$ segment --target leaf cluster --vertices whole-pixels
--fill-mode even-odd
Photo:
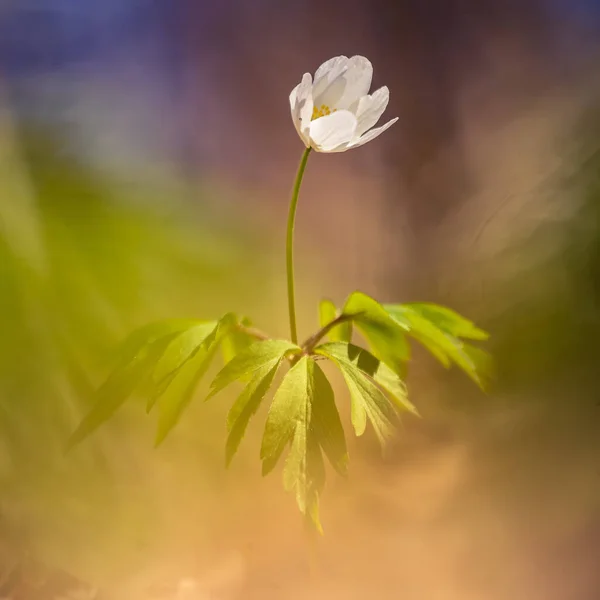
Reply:
[[[419,303],[383,305],[362,292],[353,292],[340,310],[330,300],[323,300],[319,306],[320,328],[300,346],[286,340],[274,339],[253,328],[249,320],[230,313],[216,321],[170,320],[149,325],[133,333],[120,348],[117,365],[102,386],[97,390],[95,403],[71,437],[70,446],[80,442],[106,421],[133,395],[141,394],[147,399],[147,412],[158,410],[156,445],[160,444],[173,429],[192,400],[200,382],[217,354],[221,354],[225,363],[210,385],[207,401],[233,384],[241,384],[241,390],[227,414],[226,464],[230,464],[240,445],[250,421],[271,389],[276,387],[269,406],[260,449],[263,476],[273,471],[286,451],[283,479],[285,489],[294,495],[300,510],[320,532],[319,503],[325,484],[325,458],[340,475],[347,475],[348,455],[345,434],[332,387],[319,363],[326,360],[339,370],[349,391],[351,422],[355,435],[361,436],[370,425],[383,448],[392,436],[402,413],[419,414],[409,399],[404,379],[410,352],[409,338],[418,341],[445,366],[456,365],[484,390],[488,384],[490,372],[490,356],[472,343],[487,339],[487,334],[461,315],[447,308],[429,303]],[[286,369],[280,383],[274,387],[275,375]],[[355,335],[360,335],[366,347],[353,343]]]

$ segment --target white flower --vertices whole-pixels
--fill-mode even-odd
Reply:
[[[299,135],[306,146],[321,152],[341,152],[362,145],[378,136],[396,122],[399,118],[394,118],[382,126],[372,129],[384,112],[389,100],[389,89],[384,86],[369,95],[373,71],[370,61],[363,56],[338,56],[327,61],[318,68],[313,79],[309,72],[304,75],[301,82],[290,94],[291,115]]]

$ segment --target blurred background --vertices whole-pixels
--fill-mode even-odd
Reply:
[[[370,0],[218,2],[183,0],[1,0],[0,23],[0,596],[11,600],[188,598],[193,599],[399,598],[407,600],[594,600],[600,588],[600,400],[597,381],[600,321],[600,4],[594,0]],[[489,330],[498,374],[492,393],[484,397],[462,374],[446,370],[415,350],[407,384],[423,420],[407,419],[385,461],[370,438],[350,441],[351,475],[346,482],[330,476],[322,504],[326,536],[310,551],[293,499],[284,494],[278,476],[261,479],[257,452],[262,427],[256,418],[230,471],[224,468],[225,413],[232,394],[207,405],[196,402],[161,449],[153,450],[153,421],[135,401],[75,451],[64,455],[65,441],[89,406],[91,392],[107,374],[115,345],[136,326],[164,317],[215,318],[230,309],[247,315],[273,335],[288,335],[283,246],[289,189],[303,148],[290,121],[288,95],[303,75],[336,54],[366,55],[375,66],[374,87],[386,85],[392,90],[387,115],[400,121],[374,143],[347,154],[311,156],[299,207],[296,240],[300,336],[317,328],[317,301],[326,295],[339,303],[356,288],[386,302],[427,301],[447,304]]]

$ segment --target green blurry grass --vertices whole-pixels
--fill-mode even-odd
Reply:
[[[94,567],[87,561],[94,555],[107,568],[102,556],[110,551],[112,567],[126,568],[127,560],[119,560],[118,549],[131,558],[140,544],[145,545],[161,528],[154,500],[144,485],[153,484],[153,460],[159,477],[166,455],[152,453],[152,437],[142,405],[128,407],[96,436],[65,457],[65,442],[90,401],[91,392],[106,374],[116,345],[136,326],[164,317],[189,316],[215,318],[241,304],[270,313],[254,280],[264,279],[268,242],[258,241],[233,215],[217,216],[208,209],[201,192],[197,206],[186,206],[178,197],[162,197],[149,186],[130,190],[61,155],[60,140],[39,131],[10,131],[6,126],[0,134],[4,164],[0,203],[0,428],[2,432],[0,451],[0,512],[21,543],[50,562],[94,576]],[[222,465],[222,449],[215,425],[203,428],[202,450],[187,462],[196,462],[198,491],[210,484],[209,465]],[[217,405],[204,407],[206,423],[223,409]],[[97,547],[83,553],[78,550],[91,544]]]

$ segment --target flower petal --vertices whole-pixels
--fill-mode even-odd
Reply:
[[[377,137],[386,130],[398,120],[398,116],[380,127],[372,129],[367,132],[360,137],[353,140],[349,145],[348,143],[348,148],[354,148],[363,145]]]
[[[350,110],[356,114],[358,123],[356,132],[356,136],[360,136],[374,126],[379,120],[388,105],[389,99],[389,89],[385,86],[375,91],[372,95],[367,95],[360,98]]]
[[[291,93],[289,98],[290,102],[291,114],[293,122],[299,135],[306,145],[309,146],[309,139],[308,132],[312,115],[313,107],[312,92],[312,78],[310,73],[305,73],[300,84],[297,85]]]
[[[310,131],[311,146],[316,150],[320,152],[326,152],[343,151],[345,147],[354,137],[357,123],[356,117],[349,111],[341,110],[315,120],[311,122]]]
[[[348,61],[348,66],[343,75],[345,82],[345,87],[341,97],[334,106],[339,109],[347,109],[362,97],[368,94],[371,85],[373,73],[373,69],[372,65],[368,59],[362,56],[352,56]]]
[[[343,73],[347,70],[349,59],[345,56],[339,56],[332,58],[322,64],[315,72],[313,90],[313,98],[323,93],[326,88]]]
[[[373,69],[369,60],[361,56],[354,56],[349,59],[345,57],[337,57],[328,61],[321,66],[315,76],[315,83],[313,87],[313,98],[316,106],[324,105],[330,108],[347,109],[361,97],[367,94],[371,84]]]

